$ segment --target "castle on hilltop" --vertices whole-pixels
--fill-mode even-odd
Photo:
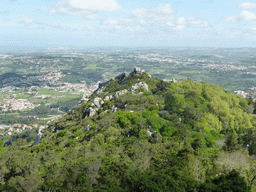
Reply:
[[[121,80],[122,80],[127,77],[133,74],[141,74],[146,71],[144,70],[139,69],[141,68],[135,67],[133,72],[129,73],[130,72],[125,72],[119,75],[114,78],[113,78],[108,81],[103,83],[99,83],[99,88],[103,87],[104,86],[110,82],[116,79]],[[147,73],[149,78],[151,78],[151,75]]]

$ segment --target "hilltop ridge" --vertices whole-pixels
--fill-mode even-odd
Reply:
[[[177,82],[166,82],[135,67],[132,73],[124,73],[104,83],[100,84],[98,89],[91,95],[85,98],[75,107],[60,118],[48,123],[45,129],[39,131],[40,136],[35,144],[30,147],[24,145],[20,142],[15,143],[11,146],[3,149],[0,155],[0,174],[3,178],[0,186],[0,190],[14,191],[20,189],[24,191],[150,191],[206,191],[210,189],[223,190],[229,188],[230,190],[249,191],[256,188],[256,175],[254,171],[256,150],[255,149],[256,121],[253,102],[226,91],[217,86],[201,82],[195,82],[190,79]]]

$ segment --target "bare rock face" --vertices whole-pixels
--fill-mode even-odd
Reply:
[[[112,111],[114,114],[117,110],[117,106],[116,108],[113,104]]]
[[[89,117],[87,116],[92,116],[96,113],[96,109],[92,108],[94,107],[89,107],[86,111],[86,116]]]
[[[148,91],[148,85],[147,84],[143,82],[138,82],[140,83],[137,83],[129,89],[128,90],[128,91],[135,92],[141,87],[145,89],[145,91]]]
[[[114,92],[116,93],[112,96],[116,98],[117,98],[122,95],[128,92],[127,89],[125,89],[120,91]]]
[[[150,136],[154,133],[150,125],[149,127],[148,125],[147,134]]]
[[[104,101],[109,101],[110,100],[109,96],[106,96],[104,99]]]
[[[88,93],[84,93],[82,98],[81,101],[82,102],[86,102],[90,99],[88,99],[89,95]]]
[[[97,97],[94,99],[94,104],[97,108],[100,108],[102,104],[104,103],[101,98]],[[103,102],[103,103],[102,103]]]
[[[100,83],[99,86],[99,88],[94,92],[92,96],[93,96],[94,100],[90,107],[87,109],[82,117],[82,118],[92,116],[101,108],[104,103],[104,101],[108,101],[118,97],[128,92],[132,92],[132,94],[133,94],[137,93],[138,89],[142,87],[146,91],[148,91],[148,86],[145,82],[141,82],[137,83],[129,89],[128,90],[126,89],[115,92],[113,95],[107,96],[102,100],[100,97],[96,97],[101,93],[104,92],[106,88],[105,85],[114,80],[114,79],[123,80],[130,75],[134,73],[137,74],[141,74],[145,71],[139,68],[135,67],[133,72],[129,73],[124,73],[104,83]],[[112,109],[112,111],[113,113],[117,111],[117,107],[113,106]],[[123,105],[122,107],[125,108],[128,106],[124,104]],[[149,77],[152,77],[149,75],[148,73]],[[85,100],[87,99],[85,98],[84,98]]]

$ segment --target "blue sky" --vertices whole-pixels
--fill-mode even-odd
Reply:
[[[255,47],[256,43],[256,0],[247,1],[241,0],[151,0],[46,0],[0,0],[0,48],[11,46],[38,47],[55,47],[78,46],[88,47],[93,46],[187,46],[214,47]]]

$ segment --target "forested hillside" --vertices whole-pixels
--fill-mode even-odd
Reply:
[[[179,82],[169,83],[143,72],[142,74],[132,73],[128,76],[114,79],[100,88],[89,98],[74,108],[61,118],[50,123],[44,132],[39,144],[31,146],[26,146],[17,141],[8,147],[2,147],[0,151],[0,173],[1,191],[157,191],[240,191],[256,191],[256,119],[254,105],[251,99],[245,99],[216,86],[201,82],[195,82],[189,79]]]

